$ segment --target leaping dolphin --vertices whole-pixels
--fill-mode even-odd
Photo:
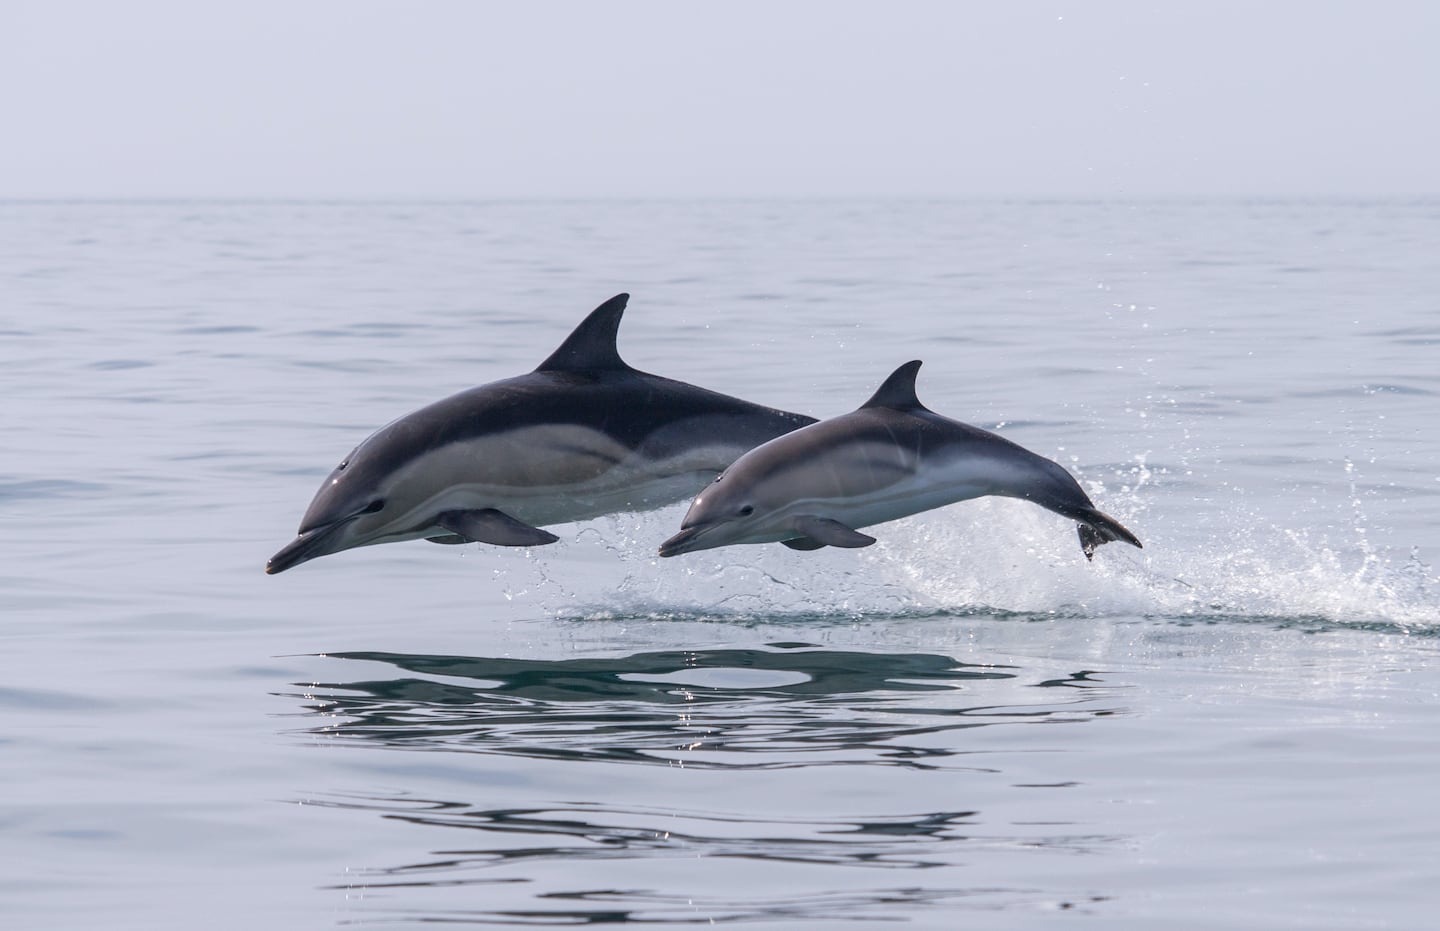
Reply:
[[[339,463],[322,484],[299,525],[299,536],[268,560],[266,573],[276,574],[308,560],[361,546],[423,538],[439,543],[481,542],[509,546],[539,546],[559,539],[540,527],[613,513],[654,508],[690,497],[743,452],[784,433],[815,422],[815,418],[765,407],[634,369],[621,360],[616,347],[617,331],[629,294],[620,294],[597,307],[541,365],[531,373],[469,389],[404,416],[379,429]]]
[[[921,361],[911,361],[899,367],[860,409],[778,437],[742,455],[695,498],[677,533],[661,545],[658,555],[665,557],[733,544],[779,542],[795,550],[869,546],[876,539],[857,530],[986,494],[1023,498],[1078,522],[1079,541],[1088,560],[1100,544],[1119,540],[1140,548],[1141,542],[1119,522],[1097,510],[1073,477],[1061,466],[993,433],[943,417],[920,404],[914,385]]]

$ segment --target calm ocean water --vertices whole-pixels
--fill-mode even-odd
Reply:
[[[5,559],[0,571],[0,913],[7,928],[410,928],[424,924],[835,927],[902,920],[917,928],[1419,928],[1440,908],[1440,430],[1440,202],[1159,203],[722,202],[393,204],[0,203],[0,391],[6,399],[0,497]],[[677,528],[684,506],[559,528],[562,543],[531,551],[399,544],[346,552],[267,578],[264,560],[290,538],[318,482],[357,441],[391,418],[465,387],[532,369],[591,307],[622,289],[633,293],[619,345],[634,366],[820,417],[852,410],[898,362],[922,357],[921,400],[1065,463],[1147,549],[1107,546],[1087,565],[1067,521],[1019,501],[975,500],[873,530],[882,542],[862,552],[741,546],[660,562],[653,549]]]

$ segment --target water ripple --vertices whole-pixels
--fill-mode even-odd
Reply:
[[[1105,899],[1086,895],[1072,899],[1022,887],[952,887],[922,882],[867,888],[862,873],[842,891],[778,892],[755,885],[732,897],[656,888],[574,888],[578,884],[601,883],[614,874],[601,866],[609,862],[634,877],[633,862],[644,861],[656,884],[675,881],[675,870],[726,859],[735,868],[819,867],[888,872],[954,867],[956,857],[1004,857],[1017,851],[1045,849],[1064,854],[1093,853],[1124,841],[1116,836],[1066,830],[1067,824],[1011,825],[1001,833],[983,823],[979,812],[959,810],[871,816],[760,817],[703,811],[574,803],[549,807],[487,808],[459,802],[404,796],[337,796],[306,799],[314,807],[376,813],[388,819],[429,828],[467,832],[457,838],[474,842],[435,850],[426,858],[400,865],[347,871],[346,882],[329,888],[380,896],[421,888],[435,895],[462,893],[463,907],[450,907],[447,899],[404,910],[423,921],[486,924],[700,923],[787,920],[821,921],[895,919],[897,906],[1042,907],[1064,910]],[[516,884],[512,901],[489,894],[482,909],[463,890]],[[531,883],[516,876],[555,876],[547,865],[562,864],[564,881],[546,880],[544,891],[525,888]]]
[[[108,484],[61,479],[12,480],[0,479],[0,501],[6,499],[27,500],[99,496],[110,489]]]
[[[488,846],[438,850],[433,860],[376,871],[399,882],[424,881],[459,870],[472,870],[529,860],[609,859],[664,856],[741,858],[766,861],[889,868],[925,868],[945,865],[948,861],[923,852],[934,845],[963,841],[982,846],[1011,842],[983,835],[975,811],[932,812],[898,816],[811,818],[759,818],[705,811],[680,811],[663,808],[617,808],[585,802],[549,808],[488,809],[460,802],[404,797],[337,797],[306,800],[312,806],[375,812],[387,818],[417,825],[478,831]],[[1055,844],[1083,849],[1095,839],[1087,835],[1054,839]]]

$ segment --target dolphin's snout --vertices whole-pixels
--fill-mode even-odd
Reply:
[[[693,526],[684,529],[663,542],[659,548],[658,553],[659,557],[668,557],[680,555],[696,548],[697,539],[703,528],[699,526]]]
[[[286,553],[287,547],[278,552],[267,561],[265,567],[265,574],[272,575],[282,572],[296,564],[295,560],[288,558]]]
[[[340,525],[332,524],[304,532],[279,550],[266,562],[265,574],[274,575],[307,561],[325,555],[331,551],[327,546],[334,532]]]
[[[306,535],[302,535],[276,552],[267,562],[265,568],[266,574],[271,575],[277,574],[295,566],[314,557],[305,553],[310,543]]]

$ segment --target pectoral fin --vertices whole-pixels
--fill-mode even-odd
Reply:
[[[832,519],[808,515],[803,515],[793,519],[790,525],[814,543],[844,548],[856,548],[868,546],[876,542],[875,538],[868,536]],[[784,541],[788,544],[792,541]]]
[[[468,544],[470,540],[457,534],[444,534],[426,538],[428,542],[445,545],[451,545]]]
[[[476,509],[447,511],[440,514],[436,521],[437,525],[466,540],[505,546],[537,546],[557,542],[558,536],[524,523],[496,509]],[[441,542],[448,542],[442,537]]]
[[[800,537],[781,541],[783,545],[792,549],[800,551],[811,551],[823,548],[826,544],[817,541],[806,537]]]

